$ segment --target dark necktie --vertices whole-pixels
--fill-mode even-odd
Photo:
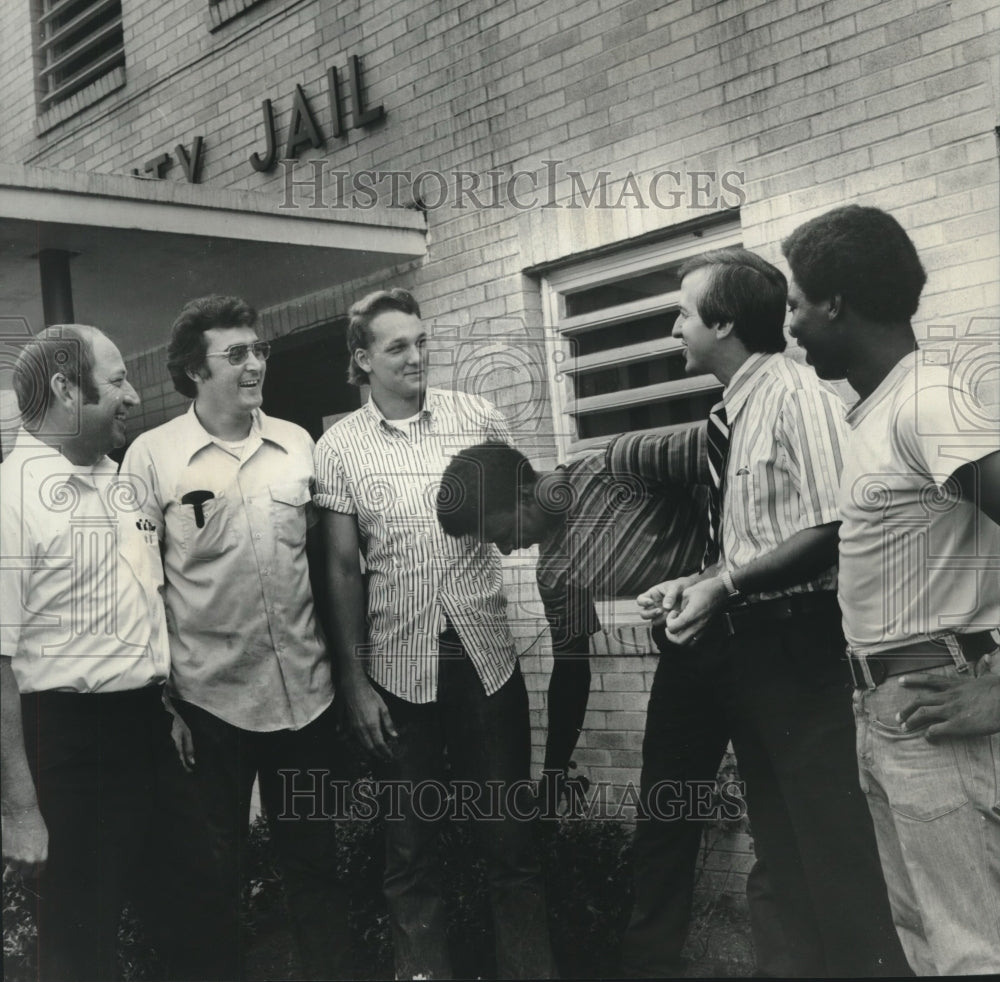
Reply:
[[[712,407],[708,417],[707,438],[707,452],[711,481],[709,500],[709,526],[703,568],[712,564],[719,558],[721,545],[721,525],[722,503],[726,463],[729,449],[730,433],[724,402],[720,401]]]

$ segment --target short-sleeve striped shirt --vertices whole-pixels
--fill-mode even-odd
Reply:
[[[728,567],[735,570],[766,554],[801,530],[838,521],[838,493],[847,433],[844,405],[836,394],[819,381],[812,370],[780,354],[753,354],[735,373],[723,394],[731,435],[726,471],[722,517],[722,555]],[[837,570],[835,565],[813,580],[784,589],[755,595],[748,599],[767,599],[790,594],[837,589]]]
[[[428,388],[422,411],[412,420],[387,421],[372,400],[327,430],[316,447],[317,492],[313,499],[319,507],[355,516],[368,574],[368,674],[379,686],[415,704],[435,701],[438,681],[438,639],[447,619],[454,625],[488,695],[495,692],[511,677],[517,654],[508,622],[499,554],[494,545],[445,535],[437,520],[436,501],[444,470],[453,454],[471,445],[492,440],[510,443],[508,427],[499,412],[482,397]]]

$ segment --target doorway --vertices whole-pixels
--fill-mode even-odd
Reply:
[[[316,441],[323,434],[323,419],[352,412],[361,405],[360,390],[347,382],[346,318],[340,318],[330,323],[274,339],[265,382],[263,408],[268,415],[289,420],[305,428]]]

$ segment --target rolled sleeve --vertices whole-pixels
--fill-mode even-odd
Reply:
[[[357,509],[339,450],[326,438],[322,438],[315,447],[314,460],[316,478],[313,502],[316,507],[347,514],[356,514]]]
[[[487,440],[509,444],[513,443],[512,436],[507,421],[497,409],[485,400],[481,400],[486,416],[485,430]]]

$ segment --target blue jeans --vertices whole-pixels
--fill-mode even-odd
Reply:
[[[875,689],[856,691],[854,699],[860,779],[874,822],[879,851],[897,931],[910,964],[919,976],[1000,973],[1000,735],[927,742],[921,731],[903,732],[895,721],[897,711],[913,700],[913,691],[902,688],[896,678],[889,678]],[[935,675],[955,676],[958,669],[948,666],[931,670]]]
[[[379,769],[378,778],[399,788],[394,811],[402,817],[386,819],[386,866],[384,884],[392,930],[397,978],[451,978],[451,964],[447,947],[447,927],[441,892],[440,865],[436,849],[439,824],[426,812],[438,803],[433,794],[414,801],[408,790],[425,782],[456,779],[484,786],[487,781],[523,792],[517,802],[513,795],[499,794],[500,812],[495,819],[475,820],[472,825],[477,844],[484,854],[493,912],[498,978],[549,978],[552,971],[544,890],[534,823],[511,816],[508,805],[528,815],[533,804],[527,782],[530,774],[530,734],[527,695],[519,667],[497,693],[487,696],[473,666],[452,631],[443,634],[437,701],[426,704],[409,703],[378,687],[399,733],[395,760]]]

